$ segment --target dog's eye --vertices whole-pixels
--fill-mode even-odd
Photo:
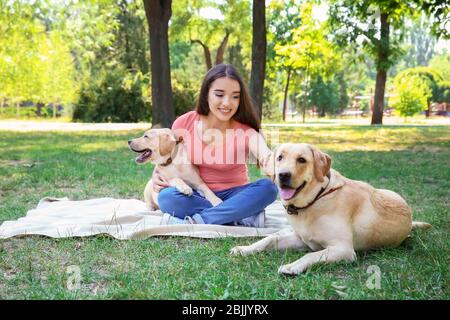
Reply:
[[[145,136],[143,137],[148,139],[150,137],[147,135],[143,135]]]
[[[304,157],[300,157],[296,160],[300,163],[306,163],[306,159],[302,158]]]
[[[283,158],[282,154],[281,156],[280,154],[277,158],[277,161],[281,161]]]

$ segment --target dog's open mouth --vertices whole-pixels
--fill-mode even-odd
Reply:
[[[135,152],[140,154],[139,155],[135,160],[138,163],[142,163],[144,162],[151,157],[152,153],[152,150],[148,149],[146,149],[139,151],[131,149]]]
[[[295,189],[288,186],[280,186],[280,196],[282,199],[283,200],[289,200],[295,197],[305,186],[306,185],[306,181],[304,181],[299,187]]]

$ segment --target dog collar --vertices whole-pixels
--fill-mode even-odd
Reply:
[[[318,199],[335,191],[340,188],[338,188],[330,189],[328,192],[324,193],[324,192],[328,187],[330,183],[331,179],[331,172],[328,172],[327,176],[329,180],[326,186],[321,188],[321,189],[311,203],[303,207],[298,207],[292,204],[286,207],[287,212],[292,215],[293,214],[297,215],[299,211],[307,208],[313,205]]]
[[[165,167],[171,164],[173,160],[172,159],[172,154],[165,163],[159,165]],[[180,139],[176,141],[176,149],[174,153],[176,156],[176,154],[178,151],[178,145],[181,141],[182,143],[182,139],[180,136]]]

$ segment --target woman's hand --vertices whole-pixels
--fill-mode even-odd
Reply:
[[[255,132],[251,137],[249,143],[249,147],[250,151],[256,159],[258,159],[260,167],[265,175],[269,177],[274,181],[274,153],[269,148],[263,136],[259,133],[255,131]]]
[[[170,186],[169,185],[168,182],[159,170],[155,169],[153,172],[152,178],[153,186],[153,190],[158,193],[163,189]]]

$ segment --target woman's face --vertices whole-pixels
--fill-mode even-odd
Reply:
[[[216,118],[221,121],[229,121],[234,115],[237,111],[239,106],[240,98],[240,86],[238,81],[225,77],[220,78],[212,82],[208,94],[208,100],[209,108],[211,112],[210,114]]]

